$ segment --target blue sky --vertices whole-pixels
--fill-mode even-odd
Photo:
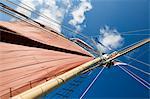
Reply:
[[[150,28],[149,27],[149,12],[148,5],[150,2],[147,0],[92,0],[91,3],[93,7],[90,11],[86,13],[86,19],[84,22],[87,26],[83,29],[82,33],[87,36],[94,36],[99,35],[99,31],[102,26],[103,28],[106,24],[107,25],[112,28],[114,28],[118,30],[118,32],[124,32]],[[144,99],[149,97],[148,90],[130,76],[123,71],[119,68],[115,67],[110,69],[105,69],[101,76],[100,76],[91,88],[84,97],[85,99],[88,98],[95,99],[93,98],[100,99],[98,98],[104,99],[108,99],[117,98],[121,99],[126,98],[131,99],[135,98]],[[149,57],[148,53],[150,52],[146,49],[149,49],[149,43],[141,48],[138,49],[133,52],[128,54],[132,57],[145,62],[148,63]],[[71,96],[72,97],[80,97],[80,96],[94,77],[95,77],[99,70],[95,70],[91,75],[91,76],[84,81],[76,90]],[[148,37],[148,35],[123,35],[124,41],[122,47],[126,46],[143,39]],[[149,68],[143,65],[129,59],[122,57],[121,56],[120,60],[129,63],[144,70],[149,72]],[[148,81],[148,76],[146,75],[141,74],[141,72],[137,72],[137,71],[130,68],[128,69],[132,70],[132,71]],[[150,32],[148,31],[145,31],[141,32],[136,32],[133,34],[149,34]],[[66,17],[65,21],[64,19],[64,24],[65,24],[71,27],[67,22],[67,21],[69,17]],[[143,55],[139,56],[140,53],[144,53]],[[145,53],[143,52],[146,51]]]
[[[60,13],[63,17],[52,16],[53,18],[57,20],[58,18],[58,21],[74,30],[77,30],[76,26],[80,26],[79,32],[80,31],[86,36],[90,38],[94,37],[98,37],[100,34],[100,29],[107,25],[109,27],[118,31],[119,35],[123,38],[123,42],[121,45],[123,46],[117,46],[116,50],[131,44],[138,41],[150,37],[147,35],[121,35],[122,32],[132,31],[137,30],[146,29],[150,28],[150,13],[149,9],[150,5],[150,1],[148,0],[93,0],[89,1],[92,7],[91,9],[89,4],[88,7],[89,10],[85,9],[84,16],[85,18],[82,23],[80,19],[77,23],[78,24],[73,25],[68,22],[72,19],[73,19],[72,13],[76,7],[80,4],[80,0],[74,0],[71,6],[68,11],[64,13],[64,11],[60,12]],[[85,99],[87,98],[96,99],[100,98],[105,99],[119,98],[120,99],[126,98],[131,99],[131,98],[148,99],[149,96],[148,89],[147,89],[134,79],[123,71],[118,67],[113,67],[109,69],[104,69],[104,70],[100,76],[91,88],[84,97]],[[72,93],[70,97],[76,98],[80,97],[83,92],[86,88],[91,82],[100,70],[101,68],[93,71],[90,76],[83,80],[85,81],[79,86],[75,88],[77,89]],[[127,54],[130,56],[137,59],[147,63],[149,64],[149,44],[147,44],[131,53]],[[146,71],[149,72],[149,68],[142,64],[136,62],[124,57],[118,58],[124,62],[129,63]],[[141,73],[131,68],[128,68],[131,70],[135,73],[149,82],[148,76]],[[61,26],[62,27],[58,27],[67,36],[69,35],[69,37],[73,35],[74,37],[78,37],[78,34],[74,34],[74,35],[68,32]],[[10,20],[10,18],[5,15],[0,13],[0,20]],[[45,98],[49,98],[50,96],[63,88],[64,87],[61,87],[52,93],[48,93]],[[141,32],[136,32],[130,34],[150,34],[150,31],[145,31]],[[86,38],[82,38],[85,42],[89,43]],[[41,5],[35,7],[36,9],[40,9]],[[63,8],[68,8],[69,6],[64,5]],[[54,6],[52,7],[56,7],[54,11],[56,11],[58,7]],[[58,0],[57,4],[59,5],[60,1]],[[62,86],[64,86],[65,87],[69,85],[68,84]],[[33,15],[31,15],[33,18],[34,19]],[[15,0],[13,1],[16,2]]]

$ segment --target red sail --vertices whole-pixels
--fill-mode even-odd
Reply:
[[[38,27],[22,22],[0,22],[1,31],[0,56],[0,98],[9,98],[29,89],[49,80],[54,77],[64,73],[80,65],[93,59],[93,57],[85,50],[79,46],[65,38],[57,34],[52,31],[50,32],[43,29],[39,29]]]

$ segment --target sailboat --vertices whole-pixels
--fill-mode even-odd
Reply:
[[[98,53],[91,46],[79,39],[69,39],[65,37],[56,31],[50,28],[48,28],[42,24],[33,20],[8,6],[0,2],[0,6],[4,9],[0,10],[3,14],[4,13],[13,17],[20,18],[19,21],[10,22],[0,21],[0,34],[1,38],[0,47],[0,59],[1,57],[0,66],[0,98],[5,99],[11,98],[14,99],[32,99],[37,97],[49,91],[51,91],[63,84],[72,78],[78,75],[82,72],[87,72],[97,67],[101,66],[105,67],[109,67],[113,64],[113,60],[141,46],[145,44],[150,42],[150,39],[145,39],[135,44],[117,52],[114,52],[110,54],[96,57],[92,54],[91,49],[94,53]],[[9,11],[18,14],[22,17],[21,18],[8,12]]]

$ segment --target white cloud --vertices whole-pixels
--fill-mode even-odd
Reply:
[[[27,8],[27,6],[31,7],[32,9],[29,8],[28,9],[30,9],[31,11],[34,11],[36,8],[37,5],[42,4],[43,0],[21,0],[21,3],[19,5],[22,6],[20,7],[19,6],[16,8],[16,10],[26,15],[26,16],[31,17],[31,15],[32,13],[30,11],[24,9],[24,8]],[[23,6],[24,8],[22,8]],[[24,5],[24,4],[26,4]],[[26,5],[28,5],[26,6]]]
[[[61,24],[64,18],[64,16],[68,11],[68,10],[71,5],[71,0],[64,0],[60,2],[59,0],[22,0],[21,2],[28,5],[29,6],[33,8],[32,10],[33,12],[38,9],[35,8],[38,6],[42,6],[37,10],[41,13],[38,13],[46,16],[50,18],[50,19],[45,18],[41,16],[38,16],[38,17],[33,20],[35,20],[41,23],[54,29],[59,32],[61,32],[61,25],[57,24],[58,23],[60,23]],[[20,12],[21,12],[29,17],[31,17],[32,12],[31,14],[31,12],[19,7],[17,7],[16,10]],[[20,6],[27,7],[25,6],[24,5],[20,3]],[[57,2],[61,3],[59,6],[57,3]],[[55,21],[52,21],[53,19]],[[52,20],[50,20],[51,18]],[[57,23],[55,23],[56,21]]]
[[[84,22],[85,18],[85,12],[89,11],[93,8],[92,7],[91,3],[87,0],[80,0],[79,6],[72,6],[72,0],[22,0],[20,4],[19,5],[23,7],[29,8],[22,4],[25,4],[31,7],[32,9],[29,10],[33,11],[31,12],[22,8],[21,7],[17,7],[16,10],[24,14],[29,17],[31,17],[33,13],[32,12],[36,11],[40,12],[39,14],[45,15],[46,16],[52,19],[52,20],[45,18],[41,16],[36,17],[36,19],[34,16],[34,20],[35,20],[41,23],[54,29],[59,32],[61,32],[61,25],[60,25],[63,21],[65,14],[67,14],[71,7],[73,7],[73,11],[72,9],[71,14],[73,18],[69,22],[69,24],[73,25],[76,29],[78,31],[82,30],[81,25]],[[57,24],[58,22],[60,24]],[[39,7],[40,5],[40,9]],[[57,23],[55,23],[56,21]]]
[[[80,25],[84,22],[85,18],[85,12],[90,11],[92,8],[92,6],[90,2],[86,0],[80,0],[80,2],[79,6],[78,6],[72,10],[74,11],[71,12],[71,14],[73,18],[73,19],[70,20],[69,23],[70,24],[74,26],[77,30],[78,31],[82,30],[81,29]]]
[[[97,44],[97,46],[102,52],[106,52],[110,50],[108,49],[115,49],[122,46],[123,42],[123,38],[116,29],[112,29],[107,26],[103,27],[105,28],[100,28],[100,32],[99,41],[105,46],[100,45],[102,44]]]

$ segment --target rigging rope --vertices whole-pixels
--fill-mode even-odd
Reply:
[[[42,14],[39,14],[40,12],[37,11],[34,12],[32,10],[35,10],[29,6],[20,2],[19,0],[15,0],[28,7],[28,8],[30,8],[30,9],[28,9],[25,7],[19,5],[20,5],[8,0],[2,0],[9,3],[9,4],[12,4],[17,7],[23,8],[23,9],[31,12],[37,15],[40,15],[45,19],[47,18],[48,20],[57,21],[52,19],[52,18],[50,18],[48,19],[48,17],[45,16],[45,15],[43,16]],[[57,24],[61,24],[57,22]],[[47,22],[47,21],[44,21],[44,22]],[[32,9],[31,11],[30,9]]]
[[[144,54],[148,51],[150,50],[148,49],[144,51],[137,56],[135,57],[138,58]],[[131,61],[127,64],[129,64],[133,61]]]
[[[133,68],[145,74],[150,76],[150,73],[146,72],[143,70],[136,67],[132,65],[128,64],[128,66]]]
[[[150,89],[150,88],[137,78],[127,70],[123,67],[119,66],[118,67],[120,68],[125,72],[128,74],[141,84],[145,87],[149,89]]]
[[[143,29],[143,30],[135,30],[135,31],[132,31],[132,32],[135,32],[135,31],[137,32],[137,31],[145,31],[145,30],[149,30],[149,29]],[[95,45],[95,43],[91,39],[90,40]],[[12,1],[4,0],[8,2],[11,2]],[[12,2],[12,4],[18,5]],[[122,32],[122,33],[128,33],[128,32]],[[89,38],[82,35],[84,37],[90,39]],[[31,11],[31,10],[28,10]],[[72,31],[75,32],[75,31]],[[27,6],[26,4],[25,4]],[[38,13],[37,13],[39,15]],[[19,1],[19,0],[18,0]],[[22,2],[21,2],[22,3]],[[23,7],[24,8],[24,7]],[[31,8],[31,7],[30,7]],[[27,8],[26,8],[27,9]],[[58,24],[58,23],[57,23]],[[71,30],[71,29],[70,29]],[[131,32],[131,31],[130,31]],[[81,34],[80,34],[81,35]]]
[[[119,32],[120,35],[150,35],[150,34],[127,34],[130,33],[139,32],[146,31],[150,31],[150,28],[146,28],[148,29],[139,29],[132,31],[123,32]],[[100,35],[93,35],[95,36],[89,35],[87,36],[90,37],[96,37]]]
[[[133,75],[145,83],[149,86],[150,84],[146,81],[134,73],[130,71],[130,70],[125,67],[123,67],[127,70]]]
[[[129,64],[127,64],[128,66],[133,68],[145,74],[150,76],[150,73],[146,72],[145,71],[134,66]]]
[[[138,60],[127,55],[123,56],[126,57],[136,61],[145,65],[149,67],[150,67],[150,64],[148,64],[139,60]]]
[[[104,66],[99,72],[97,75],[90,84],[83,93],[80,97],[80,99],[82,99],[92,86],[100,75],[103,71],[104,70]]]
[[[139,71],[149,76],[150,76],[150,73],[138,68],[137,67],[130,64],[126,64],[126,65]],[[118,60],[121,62],[123,61]]]
[[[26,4],[18,0],[16,0],[18,2],[23,5],[26,6],[26,7],[21,6],[19,4],[14,3],[15,2],[9,1],[9,0],[2,0],[9,3],[12,4],[15,6],[22,8],[28,11],[30,11],[32,13],[36,14],[36,15],[39,15],[45,19],[47,19],[52,21],[60,25],[62,24],[59,22],[43,14],[40,13],[39,11],[36,10],[36,11],[31,11],[36,9],[33,9],[33,8]],[[26,7],[28,7],[27,9]],[[65,26],[67,28],[67,26]],[[30,8],[28,9],[28,8]]]
[[[150,37],[150,34],[120,34],[123,35],[133,36],[137,35],[138,36],[145,35],[149,35]]]
[[[8,0],[2,0],[19,7],[18,6],[37,15],[39,15],[45,19],[47,19],[53,21],[55,23],[64,27],[65,28],[74,33],[79,33],[80,32],[75,31],[70,28],[69,27],[63,24],[62,24],[59,22],[47,16],[47,15],[41,14],[39,11],[36,10],[36,11],[31,11],[34,10],[33,8],[26,4],[22,2],[20,0],[15,0],[27,7],[20,6],[20,5]],[[126,35],[125,33],[132,33],[133,32],[149,31],[150,29],[139,29],[139,30],[127,31],[127,32],[121,32],[121,33],[124,33],[123,35],[125,34]],[[147,34],[147,35],[150,35],[150,34]],[[30,8],[29,10],[28,8]],[[28,7],[28,8],[25,8]],[[31,10],[30,9],[31,9]],[[80,33],[81,33],[81,32]]]
[[[29,20],[24,19],[20,18],[16,15],[13,14],[8,11],[5,11],[0,9],[0,12],[4,13],[12,17],[20,20],[26,23],[41,29],[50,33],[50,30],[48,30],[39,26],[36,25],[30,22],[29,21]]]
[[[136,42],[124,47],[125,48],[121,48],[118,52],[120,53],[125,50],[123,49],[127,49],[126,50],[130,47],[136,44],[141,43],[141,41],[137,41],[139,42]]]
[[[150,29],[148,28],[146,29],[141,29],[130,31],[125,32],[121,32],[121,34],[124,33],[122,34],[128,33],[139,32],[146,31],[150,31]]]
[[[150,73],[146,72],[145,71],[134,66],[129,64],[126,64],[129,66],[143,73],[147,75],[150,75]],[[145,63],[138,60],[134,59],[135,60],[148,66],[150,66],[150,65]],[[126,48],[121,48],[124,49],[128,48],[128,47],[133,45],[137,43],[134,43],[134,44],[124,47]],[[116,50],[110,49],[114,51]],[[124,56],[129,57],[127,55]],[[143,54],[143,53],[142,52],[142,54]],[[141,54],[140,53],[140,55],[141,55]],[[131,57],[130,56],[130,58],[131,58]],[[133,58],[132,57],[132,59],[133,59]],[[138,77],[138,76],[137,75],[137,77]]]

